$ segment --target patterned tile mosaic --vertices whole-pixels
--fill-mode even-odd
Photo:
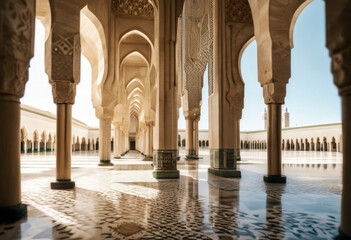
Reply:
[[[242,179],[227,179],[208,174],[209,160],[209,151],[201,150],[202,158],[198,161],[179,161],[178,165],[181,175],[179,180],[155,180],[152,176],[152,171],[148,167],[124,170],[111,167],[97,167],[98,157],[97,153],[85,154],[73,154],[72,178],[76,183],[76,190],[50,190],[49,185],[56,175],[52,156],[40,155],[33,157],[22,156],[22,201],[28,205],[28,216],[20,221],[0,225],[0,239],[224,239],[330,239],[337,234],[337,229],[339,225],[340,211],[341,174],[340,161],[333,159],[331,165],[326,160],[327,168],[312,166],[313,157],[301,167],[301,160],[298,166],[291,161],[283,167],[288,179],[287,184],[264,184],[262,177],[265,171],[265,165],[255,153],[243,151],[239,167],[242,172]],[[132,152],[123,159],[113,161],[120,164],[128,159],[135,162],[141,161],[141,156]],[[308,168],[306,164],[310,164],[308,174],[300,174]]]

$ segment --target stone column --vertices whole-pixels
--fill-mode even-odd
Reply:
[[[148,157],[152,159],[153,157],[153,129],[154,127],[152,122],[148,125],[149,137],[149,150]]]
[[[152,155],[153,153],[153,146],[152,148],[153,140],[153,126],[152,122],[146,122],[146,142],[145,155],[146,155],[144,159],[142,160],[147,161],[152,161],[153,159]]]
[[[71,165],[72,143],[72,106],[74,103],[76,92],[76,86],[80,80],[80,57],[81,53],[80,42],[80,3],[73,1],[68,4],[65,0],[56,0],[54,5],[52,2],[52,16],[56,16],[52,20],[50,32],[45,44],[45,60],[46,66],[45,70],[48,75],[50,84],[52,85],[52,90],[54,102],[57,106],[56,133],[56,181],[51,183],[51,189],[71,189],[75,187],[75,183],[71,181]]]
[[[240,60],[243,50],[250,42],[254,34],[250,7],[247,2],[240,2],[241,6],[235,6],[239,2],[233,1],[218,0],[212,2],[213,6],[213,12],[209,14],[213,27],[210,28],[210,35],[213,41],[212,51],[209,62],[209,88],[210,92],[209,103],[209,132],[210,154],[210,164],[209,173],[224,177],[241,177],[241,173],[237,168],[237,153],[238,131],[237,122],[240,120],[244,103],[244,83],[241,77],[239,68]],[[246,17],[241,18],[237,18],[238,14],[235,9],[242,9],[241,15]]]
[[[241,159],[240,151],[241,147],[240,140],[240,120],[241,119],[237,120],[235,125],[234,126],[236,125],[236,135],[235,150],[234,148],[235,152],[235,156],[237,161],[240,161]]]
[[[33,55],[34,46],[35,0],[26,0],[22,1],[16,0],[2,0],[0,3],[0,26],[1,30],[0,45],[0,107],[1,111],[0,118],[0,199],[0,222],[5,221],[14,221],[19,219],[27,214],[27,206],[21,202],[21,183],[20,160],[20,103],[19,99],[24,95],[25,85],[28,79],[28,72],[29,62]]]
[[[129,151],[130,150],[129,141],[129,135],[128,134],[124,134],[124,151],[125,153]]]
[[[349,0],[326,0],[326,5],[327,45],[332,61],[332,72],[334,76],[334,84],[338,87],[342,102],[342,137],[343,151],[343,168],[342,181],[341,216],[339,235],[336,239],[351,239],[351,165],[351,150],[349,146],[351,146],[351,34],[350,30],[351,14],[351,6]]]
[[[20,138],[18,133],[20,132],[20,102],[18,96],[2,94],[1,92],[0,97],[0,107],[1,111],[0,118],[0,132],[1,130],[0,139],[0,152],[1,156],[0,163],[0,220],[16,220],[27,214],[27,206],[21,203],[21,183],[20,160]],[[2,81],[4,76],[0,76]]]
[[[270,127],[268,127],[267,136],[268,140],[267,149],[268,175],[264,177],[264,181],[274,183],[286,183],[286,177],[281,174],[281,114],[281,106],[284,102],[286,91],[286,87],[291,75],[291,49],[293,46],[291,31],[293,28],[296,18],[309,1],[288,1],[284,4],[280,1],[258,0],[248,0],[252,13],[254,25],[255,36],[257,43],[258,80],[263,88],[263,94],[265,102],[269,107],[268,119]]]
[[[143,144],[143,150],[144,156],[147,156],[147,152],[148,144],[149,144],[148,142],[148,138],[147,133],[148,135],[147,131],[147,127],[146,127],[143,133],[143,140],[142,138]]]
[[[61,103],[57,103],[56,133],[57,138],[56,163],[56,182],[51,182],[51,189],[71,189],[75,187],[75,182],[71,181],[71,172],[72,132],[72,104]]]
[[[193,134],[194,128],[194,122],[193,118],[189,117],[187,117],[186,120],[186,159],[193,159],[194,155],[195,157],[195,152],[193,144],[194,144],[194,138],[193,140],[194,132]]]
[[[186,160],[198,159],[197,155],[198,149],[198,120],[201,110],[201,105],[203,81],[203,76],[208,61],[204,61],[204,56],[208,57],[208,28],[198,24],[200,22],[208,22],[207,18],[209,9],[209,5],[207,1],[203,0],[199,1],[191,0],[185,2],[181,24],[177,29],[181,28],[181,32],[178,32],[178,44],[181,51],[178,51],[178,55],[181,54],[181,60],[177,60],[181,63],[182,67],[177,75],[179,75],[178,80],[181,87],[183,113],[186,120]]]
[[[155,133],[153,165],[154,165],[153,177],[158,179],[161,178],[179,178],[179,172],[177,169],[177,120],[178,116],[177,101],[177,82],[175,77],[176,69],[175,59],[176,59],[175,45],[177,29],[177,18],[181,13],[183,6],[183,1],[169,0],[160,0],[155,19],[156,23],[155,34],[157,43],[155,44],[156,48],[158,68],[157,91],[155,125]]]
[[[267,142],[267,168],[268,174],[264,177],[264,181],[269,182],[278,182],[282,183],[286,182],[286,177],[282,176],[281,153],[281,104],[272,103],[267,105],[268,109],[268,119]]]
[[[114,166],[111,162],[111,142],[110,144],[111,138],[111,118],[106,117],[108,118],[100,118],[99,123],[100,124],[99,129],[99,149],[100,161],[99,166]]]
[[[124,156],[125,150],[125,146],[124,133],[122,129],[121,130],[121,134],[120,138],[121,146],[121,157]]]
[[[114,123],[114,158],[118,159],[121,158],[121,139],[120,128],[118,124],[116,123]]]
[[[197,160],[198,159],[199,149],[199,145],[198,138],[199,140],[198,124],[199,120],[195,119],[194,122],[193,138],[194,142],[194,156]]]

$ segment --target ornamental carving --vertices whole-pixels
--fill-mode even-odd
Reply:
[[[74,36],[66,37],[66,38],[61,36],[58,34],[53,34],[52,41],[52,49],[53,53],[58,54],[73,56],[74,46]]]
[[[277,104],[284,104],[284,100],[286,95],[286,83],[277,81],[273,81],[272,83],[269,83],[262,86],[263,88],[263,95],[265,103],[266,104],[276,103]]]
[[[209,2],[206,0],[187,0],[184,12],[183,21],[185,35],[183,38],[183,55],[184,59],[183,63],[183,67],[185,74],[183,77],[183,90],[188,92],[184,95],[187,99],[187,104],[186,108],[190,111],[199,106],[202,98],[203,75],[207,65],[209,56]]]
[[[351,10],[351,6],[349,1],[338,1],[338,4],[335,4],[334,1],[326,0],[326,13],[327,41],[327,46],[329,50],[329,54],[332,59],[332,66],[331,66],[335,84],[339,90],[339,95],[351,95],[351,76],[350,78],[351,70],[351,37],[350,26],[351,16],[350,14]]]
[[[13,59],[4,59],[0,61],[0,94],[7,94],[14,95],[20,98],[24,95],[25,85],[28,80],[28,71],[29,63],[24,61]]]
[[[61,35],[53,33],[52,36],[52,74],[51,76],[52,80],[69,80],[73,82],[75,81],[79,81],[79,77],[75,76],[80,70],[80,52],[81,48],[80,41],[80,37],[79,33],[72,35],[68,37],[62,37]]]
[[[213,44],[214,40],[214,33],[215,35],[214,28],[214,0],[209,0],[209,34],[208,53],[208,85],[209,95],[213,94],[214,88],[214,78],[215,80],[214,71],[214,59],[213,54],[214,48]]]
[[[227,65],[225,76],[226,74],[226,81],[229,87],[225,89],[226,93],[226,100],[229,104],[229,105],[235,109],[236,118],[241,117],[241,113],[244,106],[244,83],[241,76],[239,66],[239,61],[241,52],[243,48],[254,35],[253,24],[245,24],[241,23],[227,22],[226,25],[226,35],[225,39],[226,43],[226,67]]]
[[[154,17],[154,10],[152,5],[150,4],[148,0],[112,0],[112,4],[111,8],[113,13],[118,16],[142,17],[146,18],[150,18],[150,19]]]
[[[34,33],[35,1],[33,0],[0,0],[0,64],[1,64],[0,69],[0,93],[4,93],[23,97],[25,85],[28,79],[28,71],[29,61],[33,55]]]
[[[351,49],[349,48],[344,50],[343,50],[333,55],[332,56],[332,72],[334,77],[334,81],[335,85],[339,88],[339,93],[341,96],[345,94],[350,94],[351,92],[351,82],[350,78],[351,70]]]
[[[76,85],[77,84],[66,81],[58,81],[54,82],[51,82],[52,87],[52,91],[54,102],[54,103],[59,104],[64,104],[62,103],[69,104],[74,104],[75,97],[76,93]]]
[[[238,22],[243,23],[251,23],[253,22],[252,17],[250,5],[249,6],[248,0],[226,0],[226,21]]]

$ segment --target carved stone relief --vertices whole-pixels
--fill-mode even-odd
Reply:
[[[214,60],[213,56],[214,47],[213,49],[214,35],[214,4],[213,0],[209,0],[209,37],[208,50],[209,54],[208,61],[208,82],[209,94],[210,96],[213,92],[214,80]]]
[[[74,104],[76,92],[76,84],[71,82],[65,81],[54,81],[52,82],[51,83],[52,87],[52,91],[54,102],[54,103],[58,104],[59,103]]]
[[[350,94],[351,92],[351,77],[350,79],[351,73],[351,49],[345,49],[333,55],[332,56],[332,70],[334,77],[334,81],[335,85],[339,87],[339,91],[340,95],[342,95],[346,93]]]
[[[0,84],[0,93],[15,95],[21,98],[24,94],[25,85],[28,79],[28,72],[29,60],[33,57],[34,43],[34,28],[35,6],[35,0],[30,0],[26,1],[22,0],[2,0],[0,3],[0,76],[1,79]]]
[[[80,66],[75,66],[77,61],[80,61],[80,48],[81,50],[80,41],[80,37],[79,33],[72,35],[68,37],[63,37],[58,34],[53,33],[52,36],[52,77],[51,75],[52,80],[68,80],[72,82],[80,80],[75,75],[74,77],[76,71],[79,71],[79,69],[74,69]]]
[[[187,96],[187,109],[190,111],[199,106],[202,98],[202,88],[203,74],[206,68],[208,62],[209,48],[209,40],[208,11],[209,8],[207,0],[190,0],[185,2],[186,8],[184,11],[184,27],[183,52],[184,50],[183,59],[183,66],[185,75],[183,77],[183,91],[187,91],[186,98]]]
[[[262,86],[263,88],[263,95],[265,102],[265,104],[273,103],[277,103],[284,104],[284,100],[286,95],[286,83],[280,82],[273,82]]]
[[[326,33],[327,37],[327,46],[329,50],[329,54],[332,59],[332,72],[334,77],[334,81],[335,85],[339,88],[339,95],[350,95],[351,93],[351,42],[350,21],[351,17],[350,13],[351,9],[350,1],[336,1],[326,0],[326,25],[327,29]]]
[[[243,23],[253,23],[250,5],[249,6],[248,0],[226,0],[226,21],[238,22]]]
[[[132,0],[134,1],[126,0],[112,0],[111,4],[112,4],[111,8],[113,13],[114,14],[118,16],[140,17],[147,18],[153,18],[154,16],[154,11],[153,7],[149,2],[148,0]]]

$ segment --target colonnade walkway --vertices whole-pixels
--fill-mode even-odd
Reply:
[[[242,173],[242,179],[228,179],[209,174],[207,170],[209,166],[209,149],[200,149],[200,160],[184,161],[185,151],[180,149],[181,160],[177,162],[181,178],[173,180],[157,180],[152,177],[152,162],[146,162],[138,152],[131,152],[121,158],[113,160],[114,167],[97,167],[99,160],[98,152],[73,152],[72,157],[72,180],[76,182],[76,188],[72,190],[50,190],[50,182],[55,179],[55,158],[53,153],[24,154],[21,161],[22,173],[22,202],[28,205],[28,217],[14,223],[0,225],[0,239],[158,239],[284,239],[331,239],[338,234],[340,214],[342,157],[339,153],[320,152],[316,153],[308,152],[301,153],[295,152],[283,152],[283,169],[288,178],[287,184],[270,184],[262,181],[262,177],[265,172],[266,152],[254,150],[242,151],[242,159],[238,166]]]

